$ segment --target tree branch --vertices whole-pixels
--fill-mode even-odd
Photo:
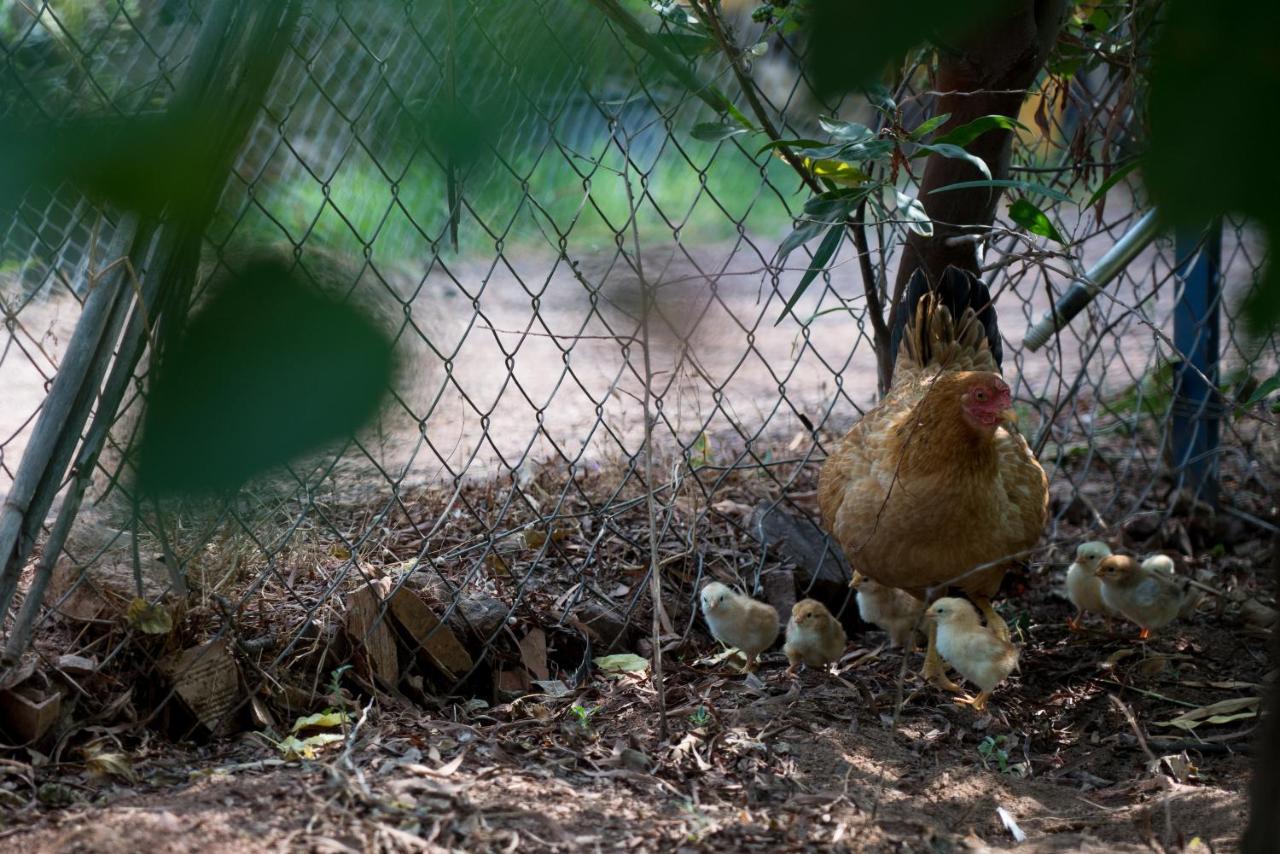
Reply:
[[[857,216],[845,218],[845,226],[852,236],[858,257],[864,291],[873,331],[873,341],[876,351],[880,392],[887,390],[892,371],[892,355],[890,351],[890,334],[871,261],[865,227],[865,211],[866,203],[865,198],[859,205]],[[771,141],[778,142],[783,136],[758,96],[755,86],[742,60],[742,52],[730,39],[715,4],[710,0],[691,0],[691,6],[699,19],[710,31],[729,63],[732,73],[758,122]],[[782,157],[814,194],[819,195],[827,190],[789,146],[781,145],[776,148]]]

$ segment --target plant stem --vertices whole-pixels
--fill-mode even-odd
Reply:
[[[876,351],[880,389],[882,393],[887,390],[892,364],[890,349],[890,335],[871,262],[865,230],[865,200],[859,206],[857,217],[846,218],[845,225],[852,235],[859,262]],[[727,60],[738,85],[765,134],[775,143],[783,137],[759,97],[754,84],[742,60],[742,51],[730,40],[716,5],[712,0],[691,0],[691,7],[699,19],[709,29]],[[827,190],[789,146],[781,145],[776,149],[814,195],[820,195]]]

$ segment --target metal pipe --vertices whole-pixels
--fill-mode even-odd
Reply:
[[[1099,261],[1068,289],[1057,301],[1054,308],[1044,314],[1038,322],[1028,328],[1023,339],[1023,346],[1033,352],[1043,346],[1050,337],[1066,325],[1095,298],[1101,289],[1132,261],[1134,257],[1150,244],[1159,232],[1156,209],[1152,209],[1142,216]]]

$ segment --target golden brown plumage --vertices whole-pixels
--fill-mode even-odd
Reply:
[[[821,667],[838,660],[843,653],[847,642],[845,631],[839,622],[822,603],[812,599],[803,599],[795,604],[787,627],[784,648],[789,663],[788,672],[792,672],[801,663],[811,667]]]
[[[821,469],[818,498],[825,525],[844,550],[852,568],[880,583],[905,590],[920,599],[941,588],[954,587],[970,595],[995,629],[1007,638],[1007,630],[989,604],[1005,572],[1039,539],[1048,517],[1047,478],[1021,435],[1003,425],[1012,419],[1010,392],[998,373],[998,335],[987,289],[970,275],[951,267],[935,289],[929,289],[920,273],[911,281],[898,322],[901,339],[893,382],[884,399],[861,419],[838,444]],[[926,670],[934,677],[940,669],[931,645]]]

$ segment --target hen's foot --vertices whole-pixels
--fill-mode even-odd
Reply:
[[[964,695],[955,698],[955,703],[963,705],[970,705],[976,711],[985,711],[990,692],[984,691],[979,693],[976,697],[971,697]]]
[[[989,626],[1001,640],[1009,641],[1011,636],[1007,623],[996,611],[990,600],[985,597],[975,597],[974,602],[983,613]]]

